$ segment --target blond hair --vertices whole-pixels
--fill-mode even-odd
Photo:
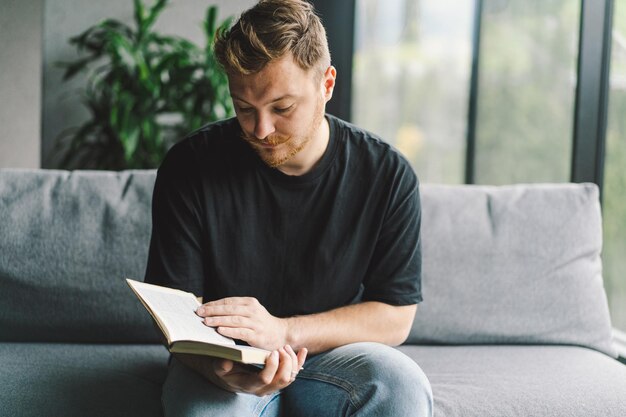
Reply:
[[[297,64],[304,70],[316,68],[323,74],[330,65],[330,55],[325,30],[312,5],[305,0],[260,0],[258,4],[243,13],[231,28],[218,31],[215,41],[214,49],[217,60],[226,72],[246,75],[258,72],[267,64],[290,53]]]

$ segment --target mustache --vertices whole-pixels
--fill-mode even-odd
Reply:
[[[278,134],[272,134],[261,140],[255,137],[249,135],[242,131],[241,136],[245,141],[254,144],[268,144],[272,146],[279,145],[288,141],[292,138],[289,136]]]

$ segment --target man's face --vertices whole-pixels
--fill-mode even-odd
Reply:
[[[296,164],[300,158],[305,160],[310,147],[310,142],[318,139],[321,124],[324,118],[325,104],[330,98],[334,84],[334,68],[332,76],[332,84],[328,92],[326,74],[322,77],[313,70],[306,71],[299,67],[289,54],[268,64],[258,73],[247,75],[229,75],[229,86],[237,117],[244,134],[243,137],[269,166],[278,167],[291,163]]]

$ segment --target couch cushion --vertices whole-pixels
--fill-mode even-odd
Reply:
[[[419,307],[408,343],[473,344],[516,343],[535,344],[565,344],[589,347],[616,356],[611,340],[611,327],[606,297],[603,286],[600,254],[602,243],[602,228],[597,186],[590,184],[543,184],[538,185],[488,186],[450,186],[422,185],[421,190],[422,199],[423,289],[424,301]]]
[[[0,381],[4,382],[0,394],[1,414],[8,416],[64,416],[68,417],[101,416],[126,416],[145,417],[162,415],[161,404],[161,386],[167,371],[168,354],[164,347],[156,345],[100,345],[25,343],[0,343]]]
[[[155,171],[100,172],[2,169],[0,173],[0,285],[0,341],[126,342],[131,343],[158,341],[157,336],[148,316],[125,282],[124,277],[142,278],[145,270],[151,225],[151,198],[155,176]]]
[[[605,355],[586,348],[553,346],[401,346],[400,350],[412,357],[421,367],[431,382],[434,399],[434,416],[441,417],[622,417],[626,415],[626,366]]]

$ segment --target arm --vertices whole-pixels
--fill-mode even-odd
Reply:
[[[318,353],[350,343],[369,341],[398,345],[406,339],[411,327],[417,305],[393,306],[379,302],[368,302],[342,307],[326,312],[282,319],[273,316],[253,297],[233,297],[206,303],[198,309],[197,314],[205,318],[205,324],[215,327],[223,335],[243,340],[254,346],[273,350],[262,372],[252,372],[247,368],[233,362],[213,359],[196,355],[177,355],[178,359],[216,385],[226,390],[264,395],[286,387],[292,382],[304,363],[308,352]]]
[[[395,306],[383,303],[370,301],[343,307],[322,313],[304,316],[298,316],[286,319],[287,323],[287,343],[297,349],[307,347],[311,353],[319,353],[346,344],[365,341],[377,342],[393,346],[403,343],[409,334],[416,310],[417,305]]]
[[[313,353],[319,353],[346,344],[365,341],[378,342],[390,345],[398,345],[406,339],[410,330],[416,309],[416,305],[396,306],[374,301],[341,307],[330,311],[316,314],[282,319],[272,316],[256,299],[248,297],[233,297],[206,303],[196,313],[205,319],[205,324],[217,328],[218,332],[226,336],[246,341],[253,346],[273,350],[286,345],[293,346],[296,351],[304,348]]]

